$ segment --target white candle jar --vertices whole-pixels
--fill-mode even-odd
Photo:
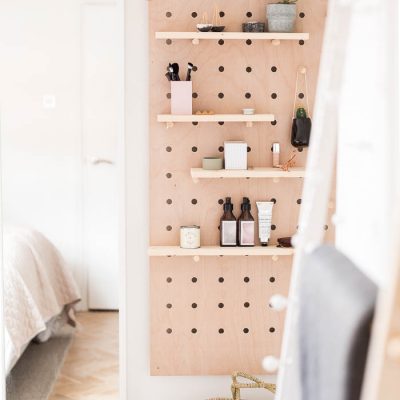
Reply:
[[[195,225],[191,225],[193,226],[181,226],[180,231],[180,247],[184,249],[195,249],[200,248],[200,227]]]

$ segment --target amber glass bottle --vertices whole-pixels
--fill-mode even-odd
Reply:
[[[232,247],[237,245],[237,223],[236,218],[233,213],[233,205],[231,202],[231,198],[227,197],[224,205],[223,206],[224,213],[223,214],[220,221],[220,246],[225,247]]]
[[[251,213],[251,207],[250,200],[246,197],[244,197],[241,207],[242,212],[238,220],[237,227],[238,225],[238,242],[239,246],[248,247],[255,245],[255,224],[254,219]]]

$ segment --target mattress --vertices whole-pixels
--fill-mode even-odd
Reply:
[[[49,338],[53,329],[53,322],[57,321],[59,315],[65,315],[64,321],[71,307],[80,300],[80,294],[76,283],[55,246],[39,232],[25,228],[5,227],[3,234],[4,301],[6,371],[8,373],[31,341],[36,337],[43,341]]]

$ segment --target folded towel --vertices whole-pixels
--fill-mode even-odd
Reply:
[[[376,286],[348,259],[334,248],[329,246],[322,246],[303,260],[300,282],[300,314],[299,329],[301,373],[302,383],[302,400],[359,400],[363,379],[377,290]]]

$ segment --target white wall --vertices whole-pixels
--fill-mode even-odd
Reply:
[[[149,266],[147,254],[148,238],[148,162],[148,70],[147,1],[125,0],[126,48],[125,58],[126,84],[125,124],[126,134],[126,163],[127,251],[126,291],[127,295],[126,325],[127,339],[127,399],[144,400],[201,400],[221,396],[230,397],[230,377],[150,377],[149,372],[150,329],[149,324]],[[261,390],[251,394],[252,399],[269,399],[267,392]]]
[[[381,1],[370,0],[353,3],[354,11],[345,63],[345,76],[339,111],[338,140],[337,209],[337,245],[370,276],[383,285],[390,264],[388,248],[391,237],[391,224],[393,216],[394,183],[398,177],[395,160],[399,160],[398,142],[397,61],[396,34],[397,16],[396,12],[397,0],[391,0],[383,5]]]
[[[1,86],[0,94],[1,132],[3,167],[2,171],[3,185],[3,206],[4,220],[10,223],[28,225],[43,232],[54,242],[74,270],[76,276],[82,283],[80,271],[81,259],[81,184],[80,59],[80,0],[2,0],[0,10],[0,52],[1,56],[0,71]],[[44,109],[43,104],[43,95],[54,95],[56,99],[56,109]]]

